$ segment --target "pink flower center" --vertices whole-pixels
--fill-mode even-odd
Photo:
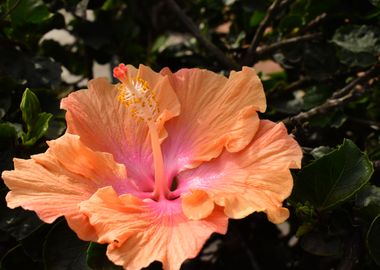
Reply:
[[[118,67],[114,68],[114,76],[119,79],[121,83],[118,88],[119,92],[118,99],[129,111],[136,121],[142,121],[146,123],[148,127],[153,157],[155,175],[154,176],[154,187],[151,198],[157,201],[165,199],[172,199],[171,193],[168,186],[168,182],[166,181],[165,176],[163,157],[157,128],[155,120],[159,113],[158,105],[156,100],[154,91],[152,91],[148,83],[141,78],[132,79],[129,75],[127,67],[121,63]]]

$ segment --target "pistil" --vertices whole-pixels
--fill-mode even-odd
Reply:
[[[119,93],[118,97],[119,101],[127,107],[133,117],[138,121],[144,121],[148,127],[152,151],[154,167],[154,189],[152,193],[152,199],[157,200],[168,198],[170,193],[167,181],[165,181],[164,165],[162,152],[158,132],[155,121],[158,113],[158,105],[153,92],[150,88],[147,82],[140,78],[131,79],[128,73],[127,67],[123,64],[121,64],[114,69],[114,76],[120,80],[121,84],[119,87]]]

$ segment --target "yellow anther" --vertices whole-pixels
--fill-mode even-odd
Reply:
[[[119,84],[118,89],[119,93],[117,99],[131,111],[131,115],[136,118],[145,121],[150,121],[150,119],[155,119],[158,113],[158,107],[154,92],[150,88],[148,82],[139,77],[135,79],[128,79],[127,83]]]

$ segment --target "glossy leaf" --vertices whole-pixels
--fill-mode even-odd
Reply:
[[[331,152],[332,151],[334,150],[327,146],[320,146],[315,148],[309,153],[313,156],[314,159],[318,159]]]
[[[23,120],[27,125],[28,130],[32,129],[32,127],[37,118],[39,113],[40,113],[40,104],[37,96],[28,88],[27,87],[22,96],[22,101],[21,99],[20,107],[22,114],[22,118]]]
[[[338,56],[341,62],[348,65],[353,66],[366,67],[371,65],[376,62],[377,56],[380,52],[380,29],[376,27],[372,26],[360,25],[353,25],[349,26],[344,26],[338,29],[333,36],[332,41],[334,43],[338,46]]]
[[[49,122],[53,115],[52,114],[43,112],[38,115],[36,122],[35,122],[33,127],[29,130],[27,134],[25,134],[22,138],[23,144],[27,146],[30,146],[36,143],[38,139],[39,139],[44,136],[47,131],[49,126]]]
[[[360,210],[360,214],[361,214],[368,219],[372,219],[378,215],[380,215],[380,188],[374,185],[368,185],[365,187],[357,194],[355,202],[355,206]]]
[[[342,254],[343,248],[343,244],[338,238],[334,237],[329,237],[321,233],[311,233],[301,238],[301,247],[310,253],[319,256],[338,256]]]
[[[39,101],[37,97],[31,90],[27,88],[24,92],[22,98],[21,105],[20,103],[20,108],[22,112],[22,117],[27,126],[27,132],[21,134],[21,137],[23,145],[30,146],[36,143],[38,139],[43,137],[47,131],[49,126],[49,122],[53,115],[49,113],[44,112],[40,113],[40,105]]]
[[[317,210],[322,211],[333,207],[349,199],[368,182],[373,172],[373,167],[366,154],[362,153],[352,141],[348,140],[344,140],[343,144],[333,151],[308,165],[301,170],[296,179],[293,197],[296,201],[304,202],[309,201]]]
[[[51,15],[47,8],[41,0],[7,0],[8,8],[12,10],[11,14],[12,24],[17,26],[26,23],[33,23],[37,24],[42,22],[50,17]]]

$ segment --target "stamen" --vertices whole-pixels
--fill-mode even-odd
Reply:
[[[140,120],[146,121],[155,119],[159,112],[158,105],[156,99],[155,94],[150,88],[147,82],[139,78],[132,80],[128,78],[127,83],[123,83],[118,86],[119,93],[118,97],[119,101],[127,107],[131,111],[132,116]]]
[[[132,79],[129,76],[127,68],[124,64],[120,64],[118,67],[114,68],[113,75],[122,82],[118,87],[119,94],[118,95],[118,99],[129,111],[136,120],[144,121],[148,126],[153,156],[155,175],[155,183],[152,198],[156,200],[162,199],[167,197],[169,193],[169,188],[164,178],[164,168],[162,152],[155,120],[159,113],[158,105],[156,100],[155,93],[151,89],[148,82],[139,77]]]

